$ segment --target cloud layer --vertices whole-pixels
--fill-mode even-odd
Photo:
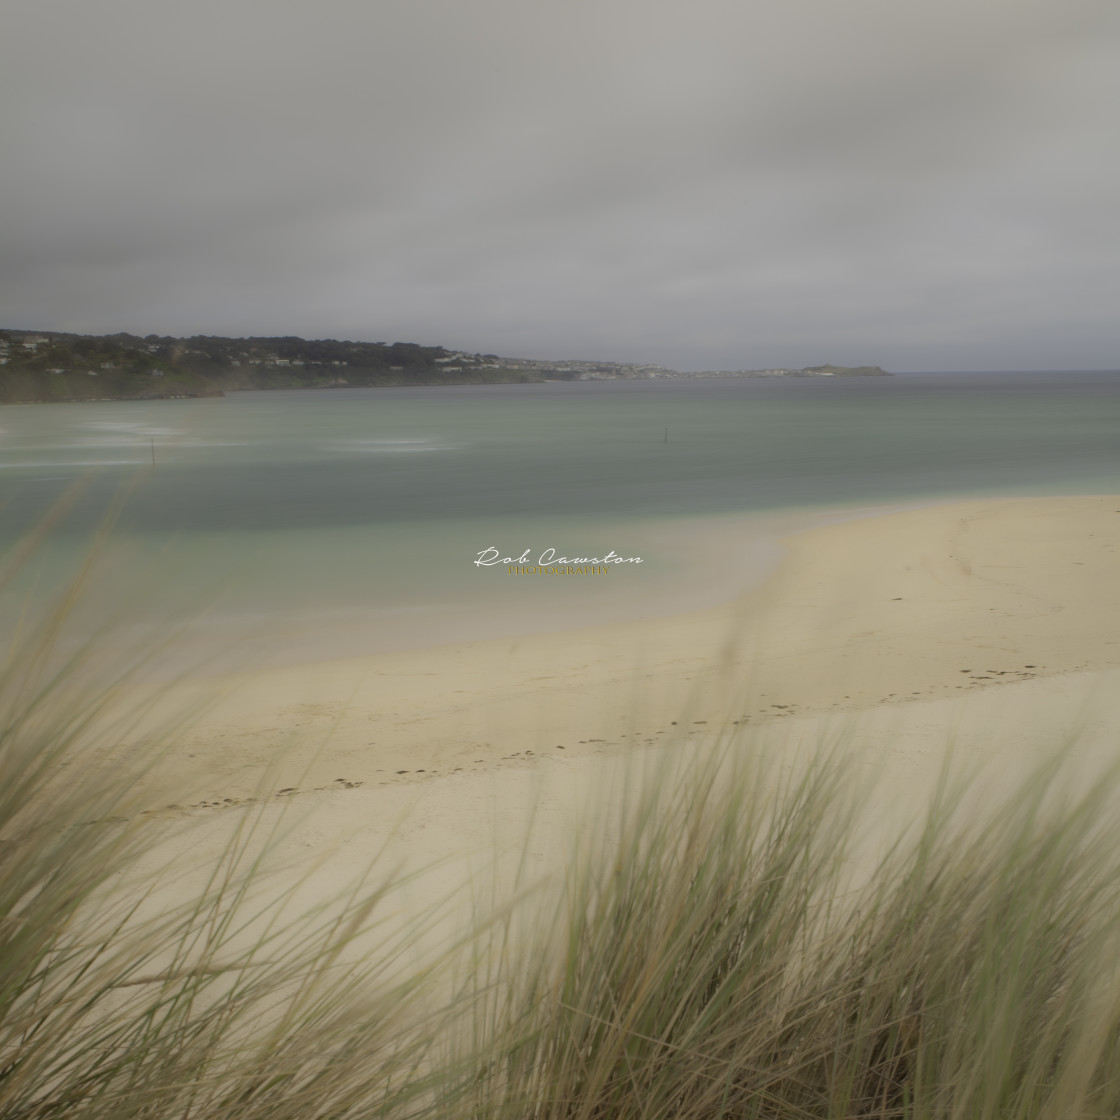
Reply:
[[[688,369],[867,361],[898,369],[1113,367],[1119,363],[1117,229],[1120,216],[1120,150],[1115,142],[1115,106],[1120,103],[1120,19],[1111,0],[319,0],[199,0],[177,5],[141,0],[16,0],[0,49],[0,297],[5,325],[67,330],[327,336],[434,343],[509,354],[653,361]]]

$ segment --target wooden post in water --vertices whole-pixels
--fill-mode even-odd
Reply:
[[[154,466],[156,463],[156,459],[154,445],[154,437],[151,437],[151,449],[152,465]]]

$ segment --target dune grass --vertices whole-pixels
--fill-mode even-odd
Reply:
[[[279,877],[266,865],[282,830],[261,804],[240,815],[223,850],[190,893],[168,889],[163,868],[145,863],[170,827],[144,813],[134,780],[158,760],[159,746],[138,755],[113,749],[128,722],[108,713],[143,653],[127,665],[99,666],[97,644],[60,643],[96,557],[64,592],[35,609],[6,648],[0,671],[0,1118],[269,1117],[427,1116],[445,1109],[456,1088],[448,1061],[432,1061],[460,1002],[452,992],[434,1018],[428,999],[440,960],[418,967],[400,923],[383,933],[382,903],[397,881],[377,867],[330,904],[294,911],[290,903],[314,868]],[[16,553],[0,580],[26,563],[27,549]],[[164,749],[174,749],[175,729],[168,728]]]
[[[769,763],[743,735],[641,782],[610,828],[587,827],[571,854],[562,888],[543,886],[478,919],[443,955],[418,968],[405,935],[378,924],[394,877],[373,865],[366,879],[329,906],[293,915],[288,906],[301,877],[267,878],[265,819],[247,808],[203,886],[184,902],[154,906],[159,884],[135,881],[155,825],[135,810],[120,765],[98,762],[90,701],[76,701],[69,668],[37,677],[44,650],[25,644],[0,679],[0,1120],[251,1120],[446,1117],[450,1120],[706,1120],[1094,1118],[1120,1116],[1120,822],[1116,772],[1103,775],[1079,796],[1057,794],[1061,762],[1039,769],[1008,798],[979,810],[947,781],[929,795],[924,817],[866,868],[866,809],[839,756],[823,753],[802,768]]]
[[[1117,973],[1120,900],[1120,837],[1115,821],[1115,777],[1110,775],[1080,799],[1060,803],[1052,794],[1056,763],[1038,770],[1007,799],[978,818],[962,819],[962,792],[932,791],[927,819],[863,876],[852,873],[861,814],[835,760],[821,757],[798,776],[775,786],[768,767],[755,758],[720,783],[712,763],[671,791],[655,783],[610,849],[598,843],[577,863],[547,952],[524,953],[504,967],[503,996],[491,1010],[496,1036],[516,1022],[511,1040],[489,1067],[477,1115],[604,1118],[1095,1117],[1120,1115],[1120,978]]]

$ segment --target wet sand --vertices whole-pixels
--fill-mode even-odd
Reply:
[[[967,696],[1017,683],[1120,665],[1120,499],[1109,497],[957,502],[819,527],[785,539],[786,555],[773,575],[729,605],[665,618],[354,658],[231,677],[221,682],[189,681],[160,698],[161,713],[210,706],[184,730],[160,777],[179,791],[178,806],[219,805],[279,791],[403,786],[550,757],[562,760],[705,735],[733,726]]]

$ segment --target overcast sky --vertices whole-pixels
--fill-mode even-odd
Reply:
[[[686,369],[877,363],[889,369],[1116,368],[1120,363],[1120,4],[1110,0],[8,0],[0,46],[0,326],[90,332],[282,334],[435,344],[507,355],[655,362]]]

